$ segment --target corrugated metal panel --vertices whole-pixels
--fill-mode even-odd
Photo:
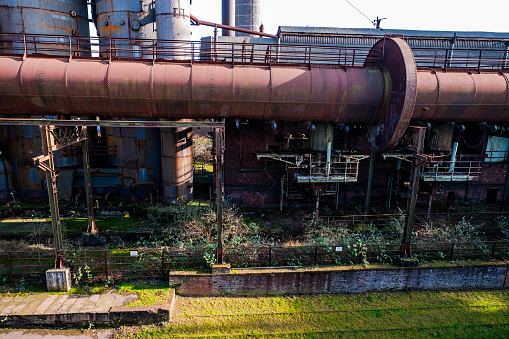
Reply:
[[[281,38],[281,43],[298,44],[317,44],[326,45],[359,46],[370,47],[386,33],[390,35],[399,35],[403,37],[412,48],[447,48],[451,47],[451,39],[456,36],[455,48],[474,49],[505,49],[504,42],[509,41],[509,33],[473,32],[431,31],[406,30],[388,29],[383,31],[374,29],[336,28],[312,27],[293,27],[283,26],[278,30]]]

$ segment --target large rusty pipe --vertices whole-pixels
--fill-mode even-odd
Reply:
[[[237,66],[206,64],[155,63],[142,61],[65,60],[53,58],[42,58],[0,57],[0,114],[17,115],[24,114],[39,115],[61,113],[88,116],[135,117],[175,119],[184,118],[198,119],[219,117],[273,120],[341,122],[352,123],[373,123],[384,94],[384,73],[376,68],[350,68],[334,69],[295,67],[285,67]]]
[[[0,114],[17,115],[46,115],[60,113],[75,115],[177,119],[227,118],[293,121],[306,121],[369,124],[367,138],[374,150],[383,151],[394,147],[402,137],[411,119],[427,121],[488,122],[509,122],[509,73],[487,73],[475,74],[465,71],[443,71],[417,70],[412,51],[402,39],[386,38],[376,43],[369,53],[364,67],[322,68],[292,66],[232,65],[205,63],[173,63],[169,62],[84,60],[49,58],[25,58],[8,56],[0,57]]]
[[[418,76],[417,98],[412,119],[428,121],[490,122],[509,122],[509,73],[492,73],[478,74],[467,72],[457,72],[419,71]]]

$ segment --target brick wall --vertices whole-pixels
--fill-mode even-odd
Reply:
[[[509,287],[508,264],[458,267],[422,268],[368,269],[354,270],[327,270],[309,269],[254,271],[225,274],[197,274],[193,272],[170,272],[170,285],[178,285],[176,290],[178,294],[186,296],[245,295],[329,293],[345,293],[375,291],[389,291],[414,289],[419,290],[462,289],[500,289]]]

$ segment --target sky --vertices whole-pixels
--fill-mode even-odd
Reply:
[[[276,34],[279,26],[341,27],[346,28],[370,28],[374,27],[370,21],[379,18],[388,18],[382,21],[381,27],[385,29],[405,29],[451,31],[470,31],[509,32],[509,0],[492,0],[476,1],[454,0],[428,0],[424,1],[410,0],[350,0],[348,1],[364,14],[361,14],[345,0],[261,0],[262,6],[262,21],[267,33]],[[200,20],[221,23],[221,0],[192,0],[191,13]],[[202,36],[208,36],[213,35],[213,27],[192,27],[193,34],[192,39],[197,41]]]

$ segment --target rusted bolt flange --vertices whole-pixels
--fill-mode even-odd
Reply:
[[[70,10],[70,16],[74,18],[78,15],[77,14],[73,9],[71,12]]]

